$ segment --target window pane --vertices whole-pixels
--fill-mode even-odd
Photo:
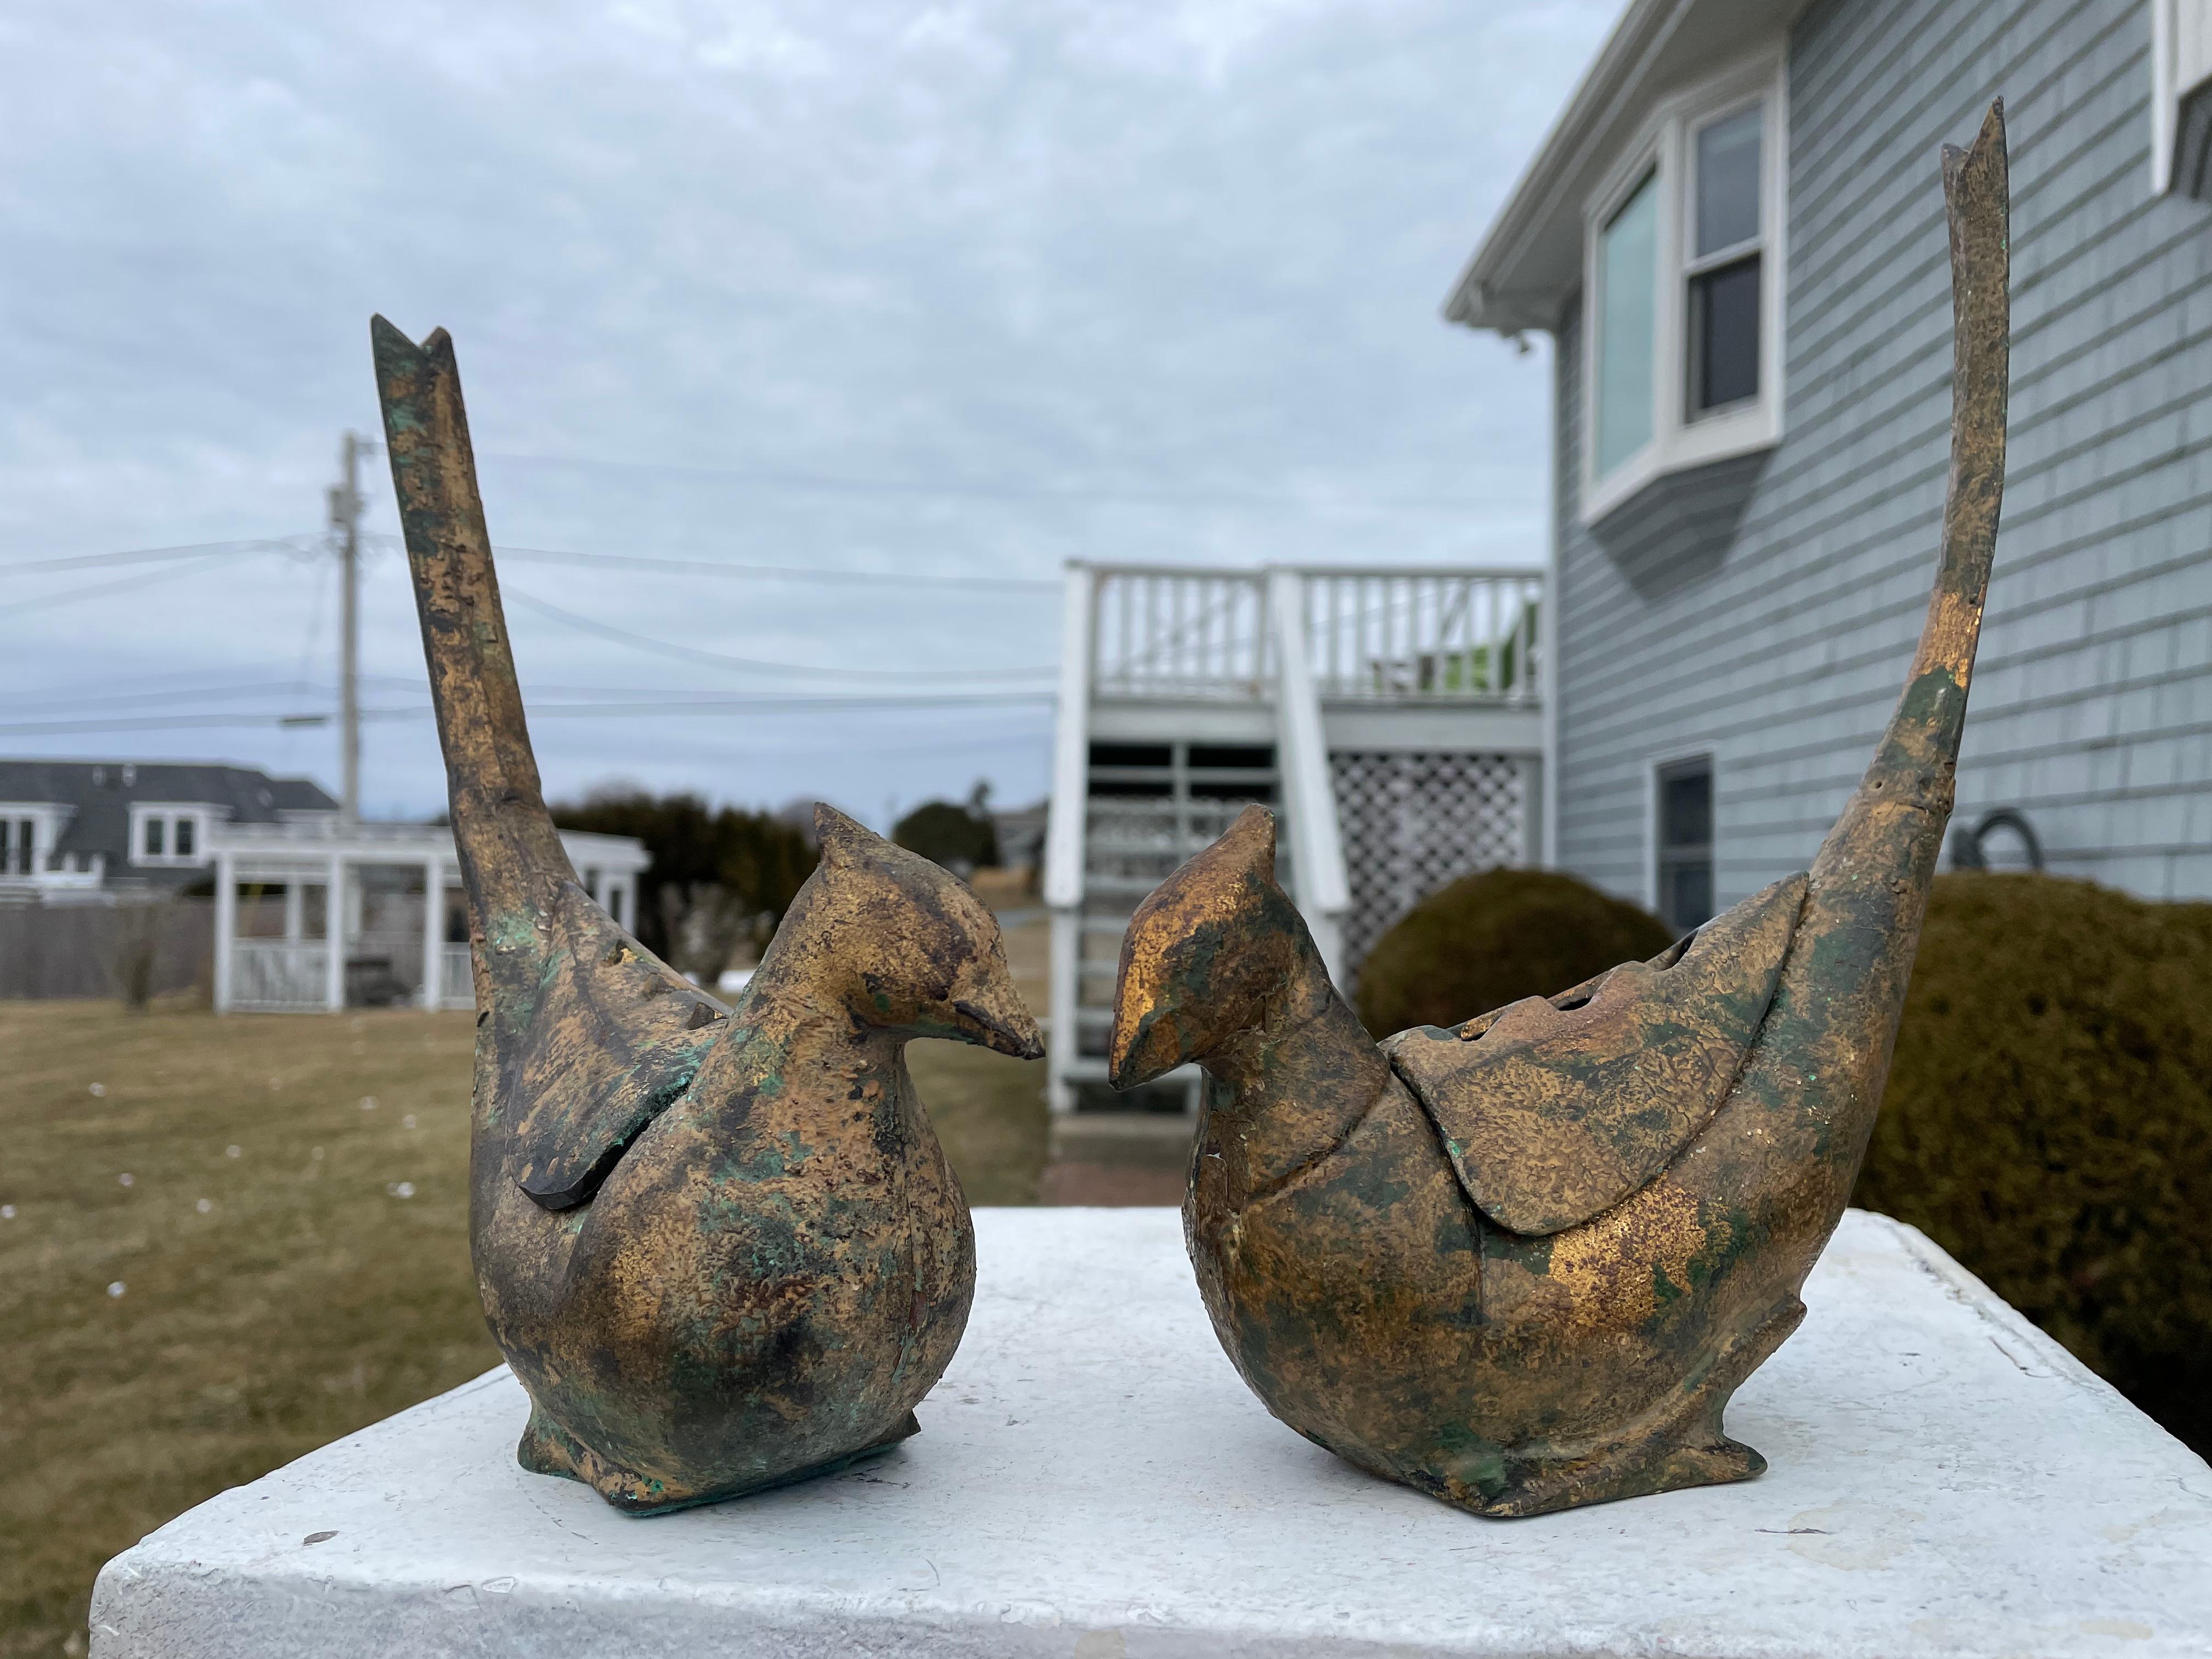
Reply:
[[[180,857],[190,856],[195,853],[196,822],[191,817],[180,816],[176,821],[174,840],[174,853]]]
[[[1656,243],[1657,194],[1655,175],[1649,175],[1601,230],[1599,260],[1600,303],[1597,345],[1595,471],[1601,477],[1644,446],[1652,435],[1656,335]]]
[[[1762,110],[1756,105],[1704,127],[1697,136],[1697,223],[1692,257],[1702,257],[1756,238],[1760,233],[1759,183]]]
[[[1658,776],[1658,901],[1664,921],[1682,932],[1699,926],[1711,916],[1714,884],[1712,850],[1713,823],[1712,776],[1710,761],[1698,760],[1668,767]]]
[[[1760,257],[1754,256],[1691,278],[1689,300],[1689,412],[1694,415],[1758,396],[1759,388]]]
[[[1685,933],[1712,918],[1712,871],[1709,860],[1699,863],[1675,866],[1668,872],[1668,890],[1664,896],[1665,921]]]
[[[164,820],[157,816],[149,816],[144,819],[143,839],[143,853],[149,856],[161,856],[165,848]]]
[[[1702,768],[1694,771],[1677,772],[1662,780],[1662,845],[1668,848],[1703,847],[1711,842],[1711,779],[1710,771]]]

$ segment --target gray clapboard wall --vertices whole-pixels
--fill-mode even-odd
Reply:
[[[1830,0],[1808,9],[1791,37],[1784,440],[1684,545],[1603,547],[1576,524],[1581,442],[1579,301],[1570,305],[1557,337],[1559,861],[1613,890],[1649,902],[1649,781],[1655,760],[1705,751],[1715,757],[1717,899],[1724,905],[1806,864],[1851,788],[1894,702],[1919,628],[1932,572],[1947,464],[1951,327],[1937,145],[1969,141],[1990,97],[2005,96],[2012,155],[2014,335],[2009,465],[2002,529],[1960,775],[1959,817],[2019,805],[2043,836],[2053,868],[2162,898],[2212,896],[2212,206],[2149,193],[2150,19],[2143,0]]]

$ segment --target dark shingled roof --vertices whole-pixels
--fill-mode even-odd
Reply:
[[[191,763],[0,759],[0,802],[59,805],[76,809],[62,830],[56,850],[67,854],[105,854],[111,878],[130,869],[129,810],[133,803],[207,805],[217,823],[273,823],[294,812],[336,811],[337,801],[307,778],[275,778],[258,769],[218,763]],[[195,872],[182,870],[178,875],[189,879]]]

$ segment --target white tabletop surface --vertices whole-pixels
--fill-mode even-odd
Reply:
[[[1771,1461],[1761,1479],[1522,1521],[1486,1522],[1352,1470],[1273,1421],[1236,1376],[1206,1322],[1171,1210],[979,1211],[979,1294],[963,1346],[920,1413],[922,1433],[869,1466],[798,1486],[666,1517],[625,1518],[578,1484],[522,1472],[513,1457],[526,1400],[501,1370],[214,1498],[156,1532],[103,1571],[93,1604],[94,1659],[434,1655],[1047,1656],[1105,1659],[1208,1654],[1769,1656],[2212,1655],[2212,1472],[1907,1226],[1853,1212],[1808,1284],[1804,1327],[1739,1393],[1727,1426]]]

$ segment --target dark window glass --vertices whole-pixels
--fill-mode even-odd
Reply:
[[[196,821],[190,817],[180,817],[176,820],[174,839],[174,854],[180,857],[191,856],[195,853],[196,832]]]
[[[143,853],[149,856],[161,856],[165,849],[165,822],[160,816],[149,816],[144,820],[143,838]]]
[[[1757,397],[1759,390],[1759,344],[1760,297],[1760,259],[1758,255],[1692,276],[1690,281],[1688,348],[1691,416]]]
[[[1668,848],[1707,847],[1711,840],[1711,773],[1705,763],[1697,763],[1695,770],[1678,769],[1664,776],[1662,782],[1662,845]]]
[[[1094,742],[1090,746],[1089,764],[1093,767],[1130,768],[1146,767],[1166,768],[1171,764],[1171,745],[1165,744]]]
[[[1686,933],[1711,917],[1714,902],[1712,770],[1710,760],[1699,759],[1663,768],[1657,779],[1658,836],[1656,884],[1662,919],[1677,929]]]
[[[1269,745],[1208,745],[1193,744],[1188,750],[1188,765],[1198,769],[1272,769],[1275,763],[1274,750]]]
[[[1709,864],[1677,866],[1668,871],[1668,889],[1664,899],[1668,923],[1684,933],[1700,924],[1712,915],[1712,873]]]
[[[1697,133],[1697,221],[1692,258],[1702,258],[1755,239],[1760,233],[1759,193],[1761,107],[1756,105],[1706,125]]]

